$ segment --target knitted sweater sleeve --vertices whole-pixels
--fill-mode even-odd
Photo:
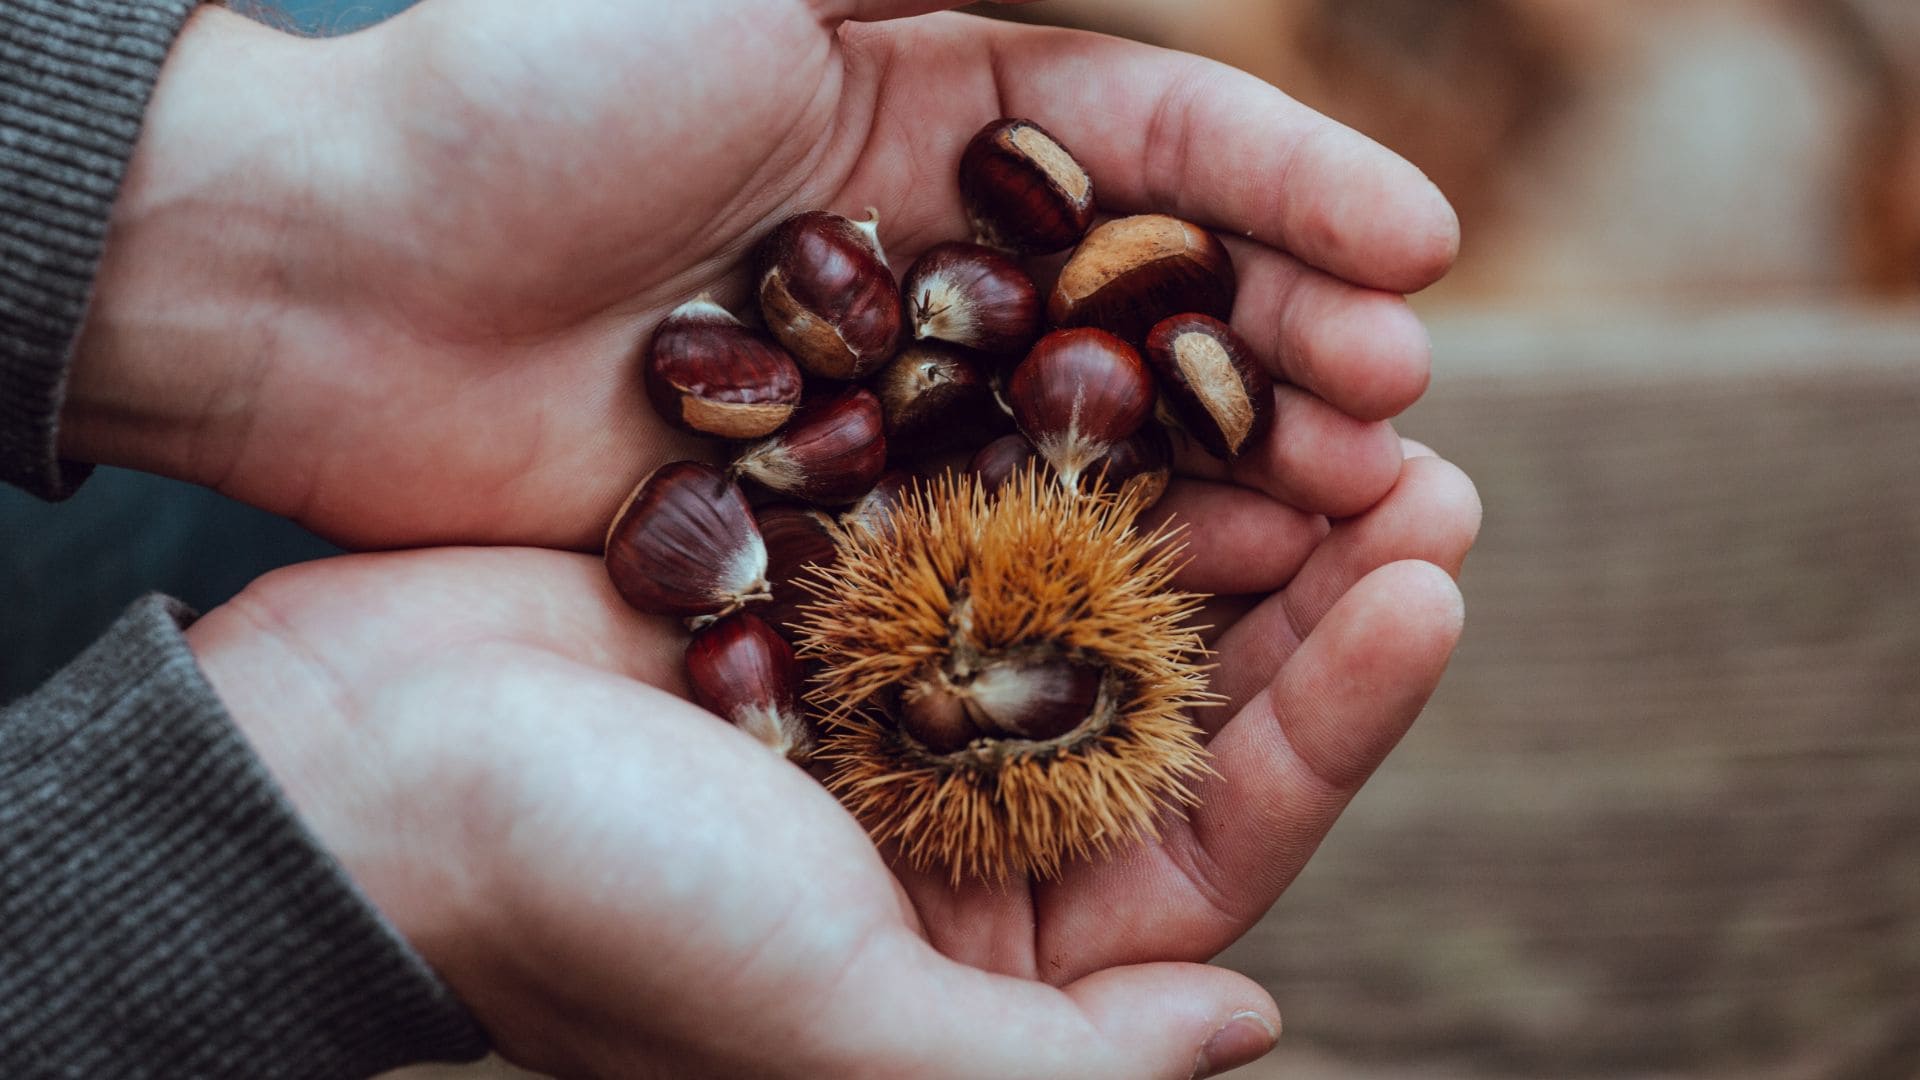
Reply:
[[[469,1015],[310,836],[221,706],[180,635],[190,613],[159,597],[138,604],[82,657],[36,693],[0,709],[0,1074],[9,1077],[357,1077],[415,1061],[472,1059],[484,1051],[485,1040]],[[163,59],[194,7],[192,0],[0,0],[0,478],[47,498],[63,498],[84,478],[85,468],[57,460],[56,429],[68,362],[87,307],[112,208]]]

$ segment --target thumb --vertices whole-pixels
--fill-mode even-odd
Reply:
[[[872,22],[909,17],[962,6],[970,0],[817,0],[815,5],[823,21],[833,26],[846,21]],[[1027,3],[1033,0],[992,0],[1006,7]]]
[[[1190,963],[1152,963],[1110,969],[1084,977],[1064,989],[1104,1038],[1119,1062],[1130,1062],[1136,1071],[1106,1074],[1178,1078],[1214,1076],[1265,1056],[1277,1042],[1281,1026],[1279,1010],[1265,989],[1245,976],[1222,968]]]
[[[927,1077],[1017,1077],[1026,1080],[1080,1080],[1089,1076],[1122,1080],[1177,1080],[1214,1075],[1257,1059],[1273,1047],[1280,1029],[1279,1011],[1265,990],[1248,978],[1222,968],[1190,963],[1153,963],[1106,969],[1061,988],[1030,980],[989,973],[955,963],[921,944],[917,955],[895,958],[918,970],[866,981],[882,998],[854,1005],[872,1031],[875,1016],[886,1016],[886,1046],[860,1063],[869,1070],[876,1060],[889,1062],[884,1075]]]

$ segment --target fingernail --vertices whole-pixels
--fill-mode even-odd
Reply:
[[[1262,1014],[1244,1010],[1233,1015],[1226,1024],[1209,1038],[1197,1055],[1193,1076],[1196,1080],[1217,1075],[1253,1062],[1266,1055],[1277,1043],[1278,1031]]]

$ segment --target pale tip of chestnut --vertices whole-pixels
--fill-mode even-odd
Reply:
[[[1156,400],[1156,390],[1148,367],[1134,348],[1113,334],[1094,328],[1078,328],[1052,332],[1040,340],[1008,381],[1006,395],[1020,430],[1067,485],[1076,487],[1087,472],[1117,445],[1134,435],[1149,419]]]
[[[815,739],[799,708],[800,668],[792,648],[772,626],[752,613],[740,612],[719,620],[696,632],[684,653],[688,676],[696,703],[726,719],[778,753],[802,762],[811,755]]]

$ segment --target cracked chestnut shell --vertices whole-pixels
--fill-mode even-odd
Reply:
[[[1273,380],[1254,358],[1248,344],[1226,324],[1205,314],[1181,314],[1162,321],[1149,333],[1144,354],[1156,373],[1162,395],[1183,427],[1215,457],[1236,458],[1247,446],[1257,444],[1271,428],[1275,408]]]
[[[757,438],[774,432],[789,419],[801,401],[804,380],[796,363],[768,336],[749,329],[730,313],[704,295],[675,309],[659,326],[649,344],[643,368],[646,390],[657,413],[681,430],[731,439]]]
[[[1065,250],[1086,234],[1095,213],[1094,185],[1085,170],[1060,141],[1030,119],[1004,118],[991,122],[973,137],[963,153],[959,171],[961,194],[977,238],[986,244],[1030,255],[1042,255]]]
[[[1231,314],[1237,282],[1229,254],[1217,237],[1203,228],[1167,215],[1125,217],[1104,223],[1089,234],[1063,268],[1049,297],[1048,316],[1056,327],[1090,326],[1105,329],[1137,345],[1157,322],[1176,314],[1199,313],[1225,320]]]
[[[786,219],[763,240],[755,252],[757,295],[767,327],[806,372],[826,379],[849,380],[864,377],[890,358],[898,346],[903,318],[900,295],[878,239],[878,214],[860,223],[826,211],[807,211]]]

